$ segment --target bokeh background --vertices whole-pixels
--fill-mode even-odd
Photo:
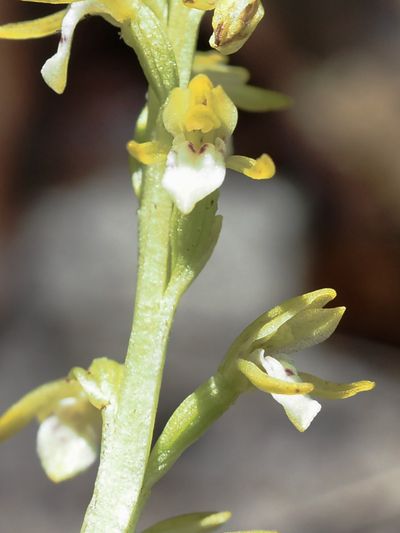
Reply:
[[[221,240],[210,263],[183,300],[173,332],[162,393],[157,432],[180,401],[213,372],[233,338],[257,315],[288,297],[325,286],[333,286],[338,292],[337,303],[348,308],[337,334],[327,343],[298,356],[299,367],[335,380],[376,379],[377,391],[343,402],[324,403],[322,412],[305,435],[295,432],[275,402],[258,392],[245,397],[198,443],[187,452],[154,492],[143,524],[182,512],[231,509],[234,513],[230,528],[277,528],[283,533],[398,533],[400,529],[400,416],[398,303],[400,299],[400,0],[267,0],[267,15],[251,40],[231,61],[252,71],[252,83],[291,94],[296,105],[282,114],[242,114],[235,141],[237,153],[256,156],[263,151],[271,153],[279,168],[277,177],[266,183],[252,182],[238,175],[228,175],[221,193],[220,212],[225,216]],[[136,264],[136,200],[131,191],[125,146],[133,129],[135,117],[144,103],[145,83],[133,53],[123,45],[114,28],[94,17],[80,24],[74,40],[68,89],[62,97],[52,94],[39,77],[40,67],[57,45],[57,37],[27,42],[0,42],[0,410],[5,408],[34,386],[66,374],[71,365],[87,366],[93,357],[105,355],[123,359],[130,327]],[[81,518],[90,497],[96,469],[63,485],[52,485],[42,474],[35,452],[35,427],[30,427],[0,448],[0,532],[71,533],[79,530]],[[9,0],[0,4],[0,23],[37,17],[50,12],[52,8]],[[208,19],[202,27],[201,47],[206,50],[210,27]]]

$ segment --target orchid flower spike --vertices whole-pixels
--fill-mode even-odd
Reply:
[[[227,167],[256,180],[271,178],[275,172],[274,163],[267,154],[263,154],[256,160],[243,156],[229,155],[230,138],[237,124],[237,109],[220,85],[215,87],[207,76],[199,74],[192,79],[187,88],[176,88],[172,90],[164,108],[163,117],[164,127],[172,137],[172,145],[164,146],[154,141],[139,143],[133,140],[128,143],[128,150],[135,159],[146,165],[165,159],[166,167],[162,183],[177,207],[184,214],[190,213],[198,202],[220,187],[224,180]]]
[[[68,7],[54,14],[30,21],[7,24],[0,27],[0,38],[11,39],[27,39],[44,37],[61,32],[60,39],[57,52],[46,61],[41,71],[44,80],[56,93],[60,94],[64,92],[67,81],[67,74],[73,36],[76,27],[80,20],[89,15],[99,15],[115,26],[121,27],[125,21],[131,20],[134,16],[134,3],[130,0],[24,0],[31,2],[53,4],[68,4]]]
[[[182,0],[187,7],[203,10],[215,10],[212,21],[213,33],[209,42],[211,46],[223,54],[232,54],[239,50],[251,35],[264,15],[264,9],[260,0]]]
[[[245,330],[233,344],[221,368],[222,373],[229,374],[235,364],[240,373],[247,378],[249,386],[271,394],[274,399],[282,405],[289,419],[299,431],[304,432],[321,409],[321,404],[312,397],[326,399],[344,399],[374,388],[375,383],[370,381],[360,381],[352,383],[335,383],[298,371],[288,356],[293,353],[315,345],[324,341],[334,332],[345,310],[343,307],[331,308],[323,307],[337,295],[332,289],[321,289],[289,300],[262,315]]]
[[[77,368],[73,369],[68,377],[42,385],[27,394],[4,413],[0,418],[0,441],[11,437],[36,418],[39,423],[37,438],[37,452],[46,475],[53,481],[57,483],[74,477],[91,466],[98,456],[102,422],[111,423],[115,404],[115,397],[122,373],[122,365],[105,358],[95,359],[88,370]]]

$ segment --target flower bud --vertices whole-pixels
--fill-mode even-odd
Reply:
[[[224,55],[228,55],[237,52],[247,40],[253,32],[264,15],[264,10],[260,0],[220,0],[217,4],[214,13],[212,24],[214,31],[210,39],[210,46],[214,48]]]

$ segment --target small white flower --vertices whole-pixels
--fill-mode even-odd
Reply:
[[[222,185],[226,172],[223,141],[218,138],[216,144],[206,143],[197,150],[192,142],[188,142],[182,135],[174,139],[172,148],[168,155],[166,168],[162,183],[164,188],[174,199],[176,205],[183,214],[190,213],[198,201],[204,198]]]
[[[166,168],[162,183],[164,188],[168,192],[178,209],[186,215],[192,211],[196,204],[221,186],[224,180],[227,167],[256,180],[272,178],[276,169],[270,157],[263,153],[258,159],[230,154],[231,136],[236,126],[238,115],[236,107],[220,85],[214,87],[210,79],[202,74],[198,74],[190,82],[187,88],[177,87],[171,91],[163,112],[163,122],[166,130],[172,137],[172,147],[163,146],[155,140],[142,143],[133,140],[128,143],[128,150],[136,160],[146,165],[162,160],[166,160]]]
[[[315,417],[321,411],[321,404],[306,394],[293,395],[277,394],[271,394],[274,399],[283,406],[288,417],[299,431],[304,431],[308,428]],[[296,368],[285,360],[279,360],[272,357],[264,355],[264,350],[260,350],[260,361],[269,376],[292,383],[301,383],[302,381],[298,375]]]

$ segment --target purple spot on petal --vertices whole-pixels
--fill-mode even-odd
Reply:
[[[198,153],[201,154],[203,154],[206,150],[208,146],[207,142],[206,144],[202,145],[201,148],[200,148]]]

